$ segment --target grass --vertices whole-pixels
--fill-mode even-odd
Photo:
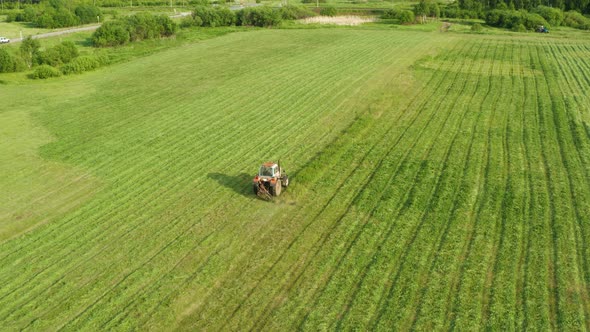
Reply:
[[[6,75],[0,94],[9,103],[0,112],[0,153],[4,158],[0,188],[10,199],[0,212],[0,322],[8,329],[122,330],[139,329],[291,330],[296,329],[427,330],[590,329],[590,236],[587,217],[590,213],[590,118],[589,112],[590,43],[584,38],[537,35],[463,34],[369,27],[353,28],[258,30],[233,33],[197,42],[187,40],[147,56],[82,75],[40,82],[14,81]],[[271,204],[251,196],[250,177],[261,161],[281,158],[293,182],[287,191]]]

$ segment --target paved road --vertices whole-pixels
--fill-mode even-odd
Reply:
[[[51,32],[33,35],[32,36],[33,39],[38,39],[51,37],[70,34],[72,33],[84,31],[93,31],[97,29],[102,25],[100,23],[95,25],[73,28]],[[172,18],[179,18],[191,15],[191,12],[182,12],[177,14],[169,16]],[[20,38],[11,39],[11,43],[16,42],[20,42],[23,40]]]

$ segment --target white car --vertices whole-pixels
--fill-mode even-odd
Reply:
[[[0,43],[9,43],[10,41],[11,40],[5,37],[0,37]]]

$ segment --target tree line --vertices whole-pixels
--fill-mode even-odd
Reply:
[[[576,11],[585,14],[590,14],[590,0],[458,0],[458,4],[461,9],[479,12],[496,9],[521,10],[525,10],[530,11],[540,6],[544,6],[559,9],[563,11]]]

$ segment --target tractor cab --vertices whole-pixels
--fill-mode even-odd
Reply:
[[[278,165],[273,163],[266,163],[262,165],[261,166],[259,172],[259,177],[274,177],[275,175],[279,175]]]

